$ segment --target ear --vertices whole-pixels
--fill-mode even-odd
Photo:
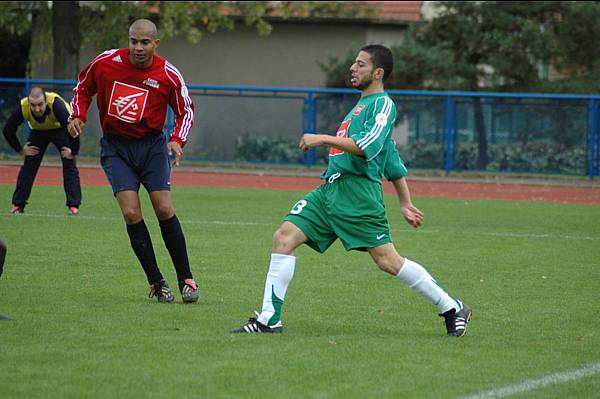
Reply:
[[[384,69],[380,67],[375,69],[374,74],[375,79],[379,80],[383,80],[385,73]]]
[[[160,44],[160,39],[155,39],[155,44],[157,49],[158,48]]]

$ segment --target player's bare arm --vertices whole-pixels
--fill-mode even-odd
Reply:
[[[180,160],[183,153],[183,150],[180,144],[176,141],[170,141],[167,145],[168,153],[170,157],[174,152],[175,154],[175,160],[173,161],[173,165],[175,166],[179,166]]]
[[[308,149],[320,146],[328,146],[360,156],[364,156],[364,152],[357,146],[353,139],[320,134],[304,134],[300,141],[299,146],[303,151],[307,151]]]
[[[85,126],[85,122],[81,119],[79,118],[75,118],[70,122],[68,123],[67,128],[68,131],[70,135],[74,138],[76,138],[80,136]]]
[[[421,210],[414,206],[412,203],[410,192],[405,177],[400,178],[392,181],[392,185],[393,184],[399,198],[401,207],[401,211],[406,221],[412,226],[416,228],[421,226],[424,219],[424,215]]]

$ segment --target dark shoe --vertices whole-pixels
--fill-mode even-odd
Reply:
[[[156,296],[159,303],[169,303],[174,301],[174,296],[172,291],[169,287],[167,282],[163,279],[158,282],[151,285],[150,288],[149,298]]]
[[[179,287],[183,302],[186,303],[193,303],[198,301],[199,297],[198,290],[196,282],[192,279],[187,279],[179,282]]]
[[[231,333],[282,333],[283,329],[281,320],[276,324],[272,326],[267,326],[261,323],[255,318],[250,318],[248,322],[239,328],[231,331]]]
[[[14,205],[10,211],[10,213],[15,214],[20,214],[24,213],[24,206]]]
[[[466,334],[468,324],[470,320],[472,312],[469,306],[457,300],[456,302],[460,305],[460,310],[457,312],[454,308],[444,313],[438,316],[444,317],[448,336],[461,337]]]

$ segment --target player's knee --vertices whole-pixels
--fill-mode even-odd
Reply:
[[[122,210],[122,214],[126,224],[130,225],[139,223],[142,219],[141,210],[137,208],[127,208]]]
[[[159,205],[155,207],[155,211],[156,215],[159,220],[165,220],[169,219],[175,214],[175,210],[171,204],[159,204]]]
[[[393,254],[383,253],[385,254],[373,254],[372,256],[374,261],[379,268],[381,270],[392,275],[397,275],[400,270],[402,262],[400,256],[393,256]]]
[[[285,254],[293,250],[292,245],[292,235],[283,228],[280,227],[273,235],[272,240],[273,248],[273,252],[277,253],[281,253]]]

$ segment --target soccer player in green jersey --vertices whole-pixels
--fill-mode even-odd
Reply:
[[[321,177],[324,183],[295,204],[273,237],[271,261],[266,279],[261,312],[232,333],[282,333],[281,311],[286,292],[294,273],[296,258],[293,251],[304,243],[322,254],[338,237],[346,250],[366,250],[381,270],[397,277],[437,306],[446,324],[447,335],[459,337],[465,334],[471,315],[469,306],[449,296],[423,266],[399,255],[392,243],[381,184],[382,174],[392,180],[400,198],[403,215],[410,224],[417,227],[422,221],[422,214],[411,202],[408,186],[404,177],[405,171],[391,138],[391,133],[396,116],[396,106],[384,90],[384,82],[393,70],[393,58],[390,49],[380,45],[368,45],[361,49],[350,69],[352,85],[361,90],[361,98],[344,119],[336,135],[304,134],[298,146],[304,151],[319,146],[330,146],[328,167]]]

